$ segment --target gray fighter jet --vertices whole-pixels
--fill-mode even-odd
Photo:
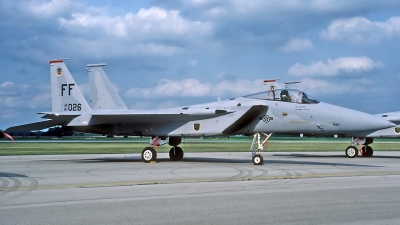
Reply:
[[[265,92],[257,93],[222,101],[166,109],[150,110],[128,110],[102,69],[103,64],[94,64],[88,65],[90,88],[90,106],[86,101],[62,59],[49,61],[50,69],[52,100],[52,112],[42,112],[44,121],[7,128],[6,133],[18,131],[39,130],[58,125],[81,132],[115,135],[127,135],[146,136],[150,137],[150,145],[144,148],[141,155],[143,162],[155,161],[157,157],[155,147],[167,143],[172,146],[169,155],[171,160],[178,161],[185,155],[179,145],[184,137],[228,136],[235,135],[254,135],[252,147],[257,143],[257,151],[253,151],[253,163],[257,165],[264,163],[261,154],[263,144],[273,133],[288,134],[306,136],[321,136],[352,137],[352,144],[345,151],[347,157],[354,157],[358,156],[357,144],[361,146],[361,154],[367,156],[372,156],[373,151],[370,145],[375,137],[380,137],[387,132],[396,136],[400,136],[396,123],[380,115],[374,115],[321,102],[302,91],[287,88],[277,89],[273,85]]]

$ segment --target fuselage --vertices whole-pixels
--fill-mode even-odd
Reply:
[[[298,134],[317,136],[361,136],[374,131],[394,126],[394,124],[388,121],[370,114],[317,101],[300,91],[288,89],[283,89],[264,92],[228,100],[161,110],[149,111],[126,110],[118,111],[119,115],[103,116],[101,120],[92,117],[92,121],[82,126],[73,126],[74,130],[97,133],[152,136],[210,136],[243,134],[248,135],[263,132]],[[161,111],[165,115],[162,117],[155,116]],[[283,90],[289,96],[279,95]],[[138,119],[136,114],[140,114],[142,118]],[[101,110],[96,112],[101,115]],[[259,106],[256,110],[254,106]],[[147,114],[149,119],[145,118]]]

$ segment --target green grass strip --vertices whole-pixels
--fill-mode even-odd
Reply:
[[[140,153],[148,144],[144,142],[120,142],[92,142],[88,143],[64,142],[32,142],[28,143],[24,142],[0,142],[0,156],[25,155],[47,155],[70,154],[119,154]],[[316,141],[270,141],[268,147],[263,151],[284,152],[307,152],[330,151],[343,151],[351,144],[346,142]],[[250,152],[251,140],[247,141],[207,142],[199,141],[183,143],[179,146],[187,152]],[[375,151],[396,151],[400,150],[400,142],[376,142],[371,145]],[[157,152],[168,152],[172,146],[166,145],[158,147]]]

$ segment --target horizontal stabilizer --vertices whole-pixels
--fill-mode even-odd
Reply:
[[[71,120],[83,114],[66,114],[62,112],[59,113],[61,114],[53,113],[39,113],[41,114],[45,114],[42,118],[47,119],[58,120],[56,121],[66,122]]]
[[[260,114],[268,108],[268,106],[264,105],[254,105],[245,113],[237,120],[222,132],[224,134],[232,134],[238,131],[250,123],[255,119],[259,117]]]
[[[47,120],[43,121],[32,123],[21,125],[11,127],[6,129],[5,131],[6,133],[15,132],[20,132],[29,131],[40,130],[54,126],[63,124],[62,123],[62,121],[52,120]]]

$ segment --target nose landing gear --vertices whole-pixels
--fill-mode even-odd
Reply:
[[[261,152],[264,148],[264,144],[267,148],[267,142],[268,138],[273,134],[271,133],[268,135],[264,133],[256,133],[254,136],[251,146],[250,150],[252,150],[252,160],[254,165],[262,165],[263,163],[263,158],[261,154]],[[257,150],[258,151],[254,150],[254,146],[256,143],[256,141],[258,146]],[[264,135],[265,137],[264,141],[261,141],[261,135]]]

